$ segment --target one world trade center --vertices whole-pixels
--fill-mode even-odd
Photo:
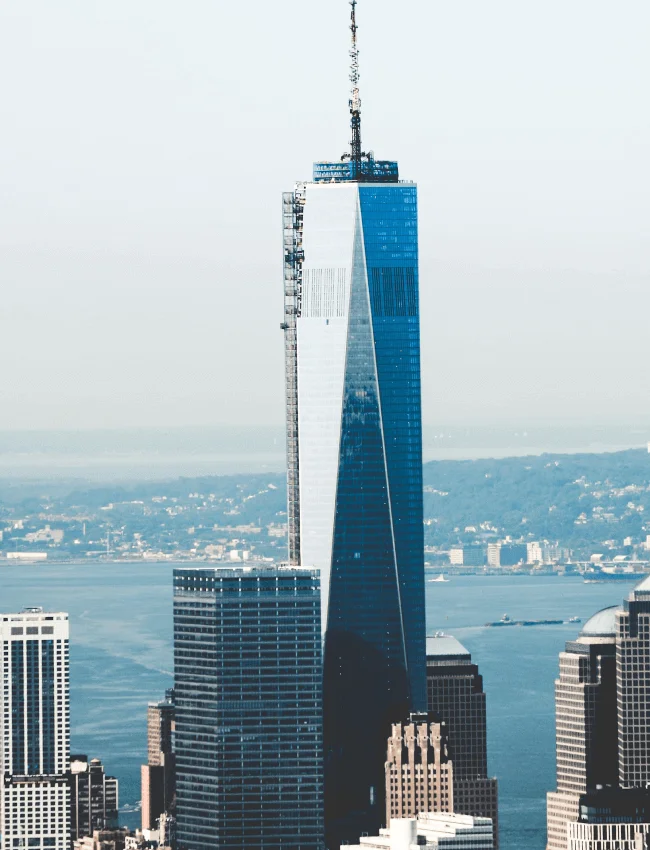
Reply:
[[[321,569],[324,640],[324,726],[326,834],[330,850],[345,842],[356,843],[362,833],[376,834],[385,812],[384,766],[391,723],[403,721],[410,711],[426,711],[418,244],[416,184],[399,179],[398,162],[377,160],[361,146],[356,0],[352,0],[351,148],[339,161],[315,163],[312,182],[300,182],[283,197],[286,386],[287,394],[288,520],[290,563],[317,567]]]

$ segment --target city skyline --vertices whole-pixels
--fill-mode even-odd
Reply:
[[[511,0],[451,10],[419,0],[397,9],[384,0],[363,8],[364,128],[356,0],[334,4],[213,8],[204,0],[182,14],[172,2],[96,5],[65,0],[54,17],[43,0],[33,8],[0,11],[0,70],[22,68],[6,95],[9,130],[0,147],[0,259],[0,278],[10,281],[0,318],[0,354],[9,364],[0,391],[6,447],[24,444],[24,429],[39,423],[43,454],[64,448],[77,427],[91,446],[113,431],[124,463],[129,424],[153,456],[145,426],[153,422],[168,446],[210,425],[231,428],[233,475],[162,482],[85,489],[82,480],[0,478],[0,584],[9,601],[30,591],[31,606],[0,614],[0,850],[310,850],[452,848],[565,850],[650,848],[650,531],[650,447],[584,460],[584,456],[423,464],[423,418],[444,414],[457,422],[551,421],[558,412],[573,424],[602,408],[628,424],[650,422],[650,398],[638,390],[650,298],[648,125],[639,121],[643,73],[650,65],[640,32],[650,13],[638,0],[614,16],[602,0],[528,10]],[[600,609],[563,648],[555,688],[556,786],[538,734],[553,718],[545,698],[561,637],[573,636],[586,598],[609,602],[617,583],[643,576],[618,605]],[[285,397],[286,478],[279,487],[267,441]],[[255,428],[262,473],[240,476]],[[339,77],[347,25],[350,93],[344,99]],[[498,706],[488,766],[487,691]],[[529,702],[523,711],[506,698],[514,676]],[[71,693],[85,707],[73,717],[78,755],[71,756]],[[86,642],[69,644],[71,620],[86,626]],[[348,101],[350,138],[342,144],[344,101]],[[50,578],[56,605],[39,598]]]

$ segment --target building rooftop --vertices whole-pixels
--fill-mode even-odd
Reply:
[[[247,563],[239,565],[229,563],[225,565],[209,565],[197,566],[191,565],[174,568],[174,575],[179,576],[183,575],[188,576],[224,578],[239,578],[247,576],[254,577],[285,577],[290,578],[294,576],[319,576],[320,572],[318,568],[303,566],[296,566],[283,564],[279,565],[264,563]]]
[[[620,606],[611,606],[597,612],[585,623],[580,634],[583,637],[614,637],[616,633],[616,623],[615,616],[617,611],[620,610]]]
[[[634,587],[633,594],[640,592],[646,593],[650,592],[650,575],[645,578],[637,585]]]
[[[471,656],[467,649],[453,636],[441,634],[438,634],[432,637],[427,637],[426,642],[426,652],[427,658],[432,657],[436,658],[445,657],[459,657],[470,660]]]

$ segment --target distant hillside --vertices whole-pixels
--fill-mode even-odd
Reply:
[[[650,454],[640,449],[614,453],[569,455],[553,454],[531,457],[490,460],[430,462],[424,465],[425,517],[434,521],[426,527],[426,542],[430,545],[444,546],[459,542],[470,542],[476,535],[464,532],[465,527],[476,527],[478,532],[482,523],[496,527],[499,536],[509,535],[516,538],[522,535],[532,539],[558,540],[581,554],[594,551],[593,547],[613,539],[621,549],[626,536],[637,542],[646,537],[646,523],[650,534]]]
[[[515,539],[558,541],[573,550],[576,557],[585,557],[598,550],[612,555],[631,551],[623,546],[626,537],[638,545],[650,531],[650,454],[639,449],[614,453],[569,455],[558,454],[493,460],[457,461],[433,461],[424,465],[424,490],[425,541],[428,546],[445,549],[454,544],[490,541],[508,535]],[[136,534],[150,540],[152,546],[164,540],[185,545],[197,538],[205,541],[225,533],[216,529],[250,525],[271,529],[268,542],[261,542],[266,532],[257,532],[255,542],[270,554],[281,554],[285,545],[280,528],[286,520],[284,475],[268,473],[254,475],[216,476],[102,486],[68,483],[0,481],[0,518],[5,524],[5,549],[18,544],[10,541],[9,524],[24,519],[23,527],[38,530],[46,520],[67,528],[66,542],[82,528],[96,540],[102,540],[107,524],[127,539]],[[14,539],[23,533],[22,526],[13,533]]]

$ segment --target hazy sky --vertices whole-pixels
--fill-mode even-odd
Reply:
[[[0,428],[279,423],[283,416],[281,192],[311,174],[312,160],[339,157],[348,143],[347,1],[326,0],[189,0],[1,0],[0,19]],[[607,417],[650,420],[647,380],[650,343],[650,53],[648,0],[461,0],[359,0],[364,147],[400,162],[401,174],[419,183],[424,421],[429,423]]]

